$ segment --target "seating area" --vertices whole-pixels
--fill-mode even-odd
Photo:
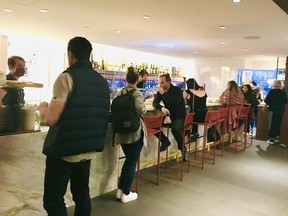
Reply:
[[[183,142],[183,147],[182,152],[187,151],[188,155],[187,161],[183,160],[183,156],[181,151],[170,150],[170,146],[164,151],[166,152],[161,153],[161,141],[160,143],[161,135],[160,130],[165,132],[169,140],[171,139],[171,126],[163,124],[164,116],[160,115],[144,116],[144,122],[146,126],[148,136],[154,136],[155,134],[159,134],[158,139],[151,139],[148,143],[149,148],[154,145],[155,149],[155,158],[146,162],[140,157],[137,166],[136,178],[134,187],[137,192],[139,190],[139,186],[146,182],[151,182],[157,185],[161,184],[161,178],[167,177],[166,173],[171,167],[171,162],[173,167],[172,178],[182,181],[185,173],[196,167],[204,169],[205,163],[216,164],[216,156],[223,157],[225,151],[234,153],[238,153],[246,149],[252,145],[253,137],[251,137],[250,143],[247,136],[248,118],[250,107],[240,107],[234,108],[227,107],[216,110],[206,112],[205,122],[194,122],[193,119],[194,113],[187,113],[183,127],[182,136],[184,137]],[[142,170],[155,164],[156,172],[155,180],[151,180],[151,176],[146,176]],[[196,124],[200,127],[199,132],[200,136],[194,141],[192,141],[192,130],[193,124]],[[233,128],[231,125],[231,118],[232,112],[237,115],[235,120],[237,126]],[[213,133],[212,135],[214,140],[208,140],[208,133],[209,127]],[[176,161],[176,166],[172,161]],[[146,164],[141,168],[140,166]]]

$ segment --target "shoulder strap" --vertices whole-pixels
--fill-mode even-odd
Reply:
[[[124,87],[121,91],[121,95],[125,94],[129,94],[127,93],[131,94],[137,89],[133,89],[129,91],[128,89]],[[126,93],[123,92],[124,88],[126,91]]]

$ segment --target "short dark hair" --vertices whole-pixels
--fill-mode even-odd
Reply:
[[[127,83],[133,84],[137,82],[139,77],[139,76],[135,71],[134,67],[128,67],[126,75],[126,79]]]
[[[165,74],[163,74],[159,76],[159,78],[164,77],[166,78],[164,79],[168,82],[171,82],[171,78],[169,73]]]
[[[13,56],[9,57],[7,62],[8,64],[9,69],[14,68],[16,63],[16,59],[17,59],[21,60],[25,62],[25,61],[22,57],[18,56]]]
[[[149,73],[144,69],[143,69],[139,72],[139,76],[140,76],[144,77],[145,75],[149,76]]]
[[[91,52],[92,52],[92,46],[91,44],[86,38],[82,37],[73,37],[68,43],[68,45],[67,50],[71,52],[74,56],[76,59],[81,60],[89,60]]]

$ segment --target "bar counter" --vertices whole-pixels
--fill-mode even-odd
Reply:
[[[0,136],[0,215],[31,215],[35,216],[46,215],[42,206],[43,186],[44,182],[45,162],[45,155],[42,154],[42,148],[45,137],[47,133],[48,127],[42,127],[40,132],[17,134],[5,136]],[[90,194],[92,198],[117,189],[119,170],[125,160],[118,159],[124,155],[119,145],[112,146],[112,133],[111,126],[109,123],[105,144],[104,152],[98,153],[97,158],[91,161],[90,185]],[[157,152],[157,138],[153,136],[148,136],[148,146],[143,148],[140,156],[142,169],[156,164]],[[173,159],[180,153],[177,148],[177,144],[171,132],[170,135],[171,146],[168,153]],[[65,196],[66,206],[74,205],[70,191],[69,185]],[[161,111],[148,106],[146,115],[150,115],[161,114]],[[164,158],[166,152],[161,152],[161,157]]]
[[[268,125],[269,127],[269,121],[268,112],[267,110],[263,110],[263,106],[259,105],[258,107],[257,120],[256,139],[265,141],[269,139],[269,130]],[[286,105],[285,111],[282,122],[281,129],[280,143],[283,144],[288,145],[288,132],[287,134],[288,128],[288,105]]]
[[[5,136],[0,136],[0,215],[25,215],[42,216],[46,214],[46,213],[42,206],[43,186],[44,182],[45,162],[45,155],[42,154],[42,150],[43,142],[47,133],[47,127],[45,128],[41,128],[42,132],[29,133]],[[90,193],[91,197],[95,197],[104,193],[117,189],[118,157],[118,148],[112,146],[112,134],[110,124],[109,126],[106,138],[105,148],[103,152],[97,154],[97,158],[91,161],[90,188]],[[65,196],[66,204],[68,206],[74,205],[70,191],[68,186],[67,192]]]

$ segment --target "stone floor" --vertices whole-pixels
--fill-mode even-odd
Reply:
[[[99,216],[168,216],[172,215],[183,216],[219,216],[265,216],[288,216],[288,148],[284,145],[267,145],[266,142],[253,140],[253,146],[239,153],[224,152],[224,157],[217,157],[215,165],[209,164],[205,165],[204,170],[197,168],[192,168],[189,173],[185,173],[183,181],[161,177],[159,186],[149,183],[143,184],[139,190],[139,197],[136,201],[124,204],[115,199],[115,195],[116,191],[108,193],[92,199],[92,216]],[[73,215],[73,207],[68,209],[69,215]],[[161,171],[165,176],[165,169],[162,167]]]

